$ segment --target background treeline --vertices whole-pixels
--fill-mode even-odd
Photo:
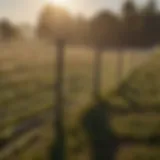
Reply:
[[[37,27],[37,32],[39,37],[44,38],[61,37],[61,36],[65,37],[68,42],[74,44],[97,45],[102,47],[111,48],[120,47],[131,48],[136,47],[141,48],[151,47],[159,44],[160,38],[160,12],[157,7],[156,1],[152,0],[148,2],[144,7],[138,7],[133,0],[127,0],[123,5],[121,10],[121,14],[116,14],[108,10],[103,10],[97,13],[90,18],[86,18],[82,15],[75,17],[71,16],[71,14],[64,9],[59,7],[50,6],[50,5],[44,7],[39,17]]]
[[[122,6],[121,12],[117,14],[109,10],[102,10],[95,14],[91,17],[87,18],[83,15],[74,16],[65,9],[64,8],[51,5],[51,4],[44,6],[41,11],[37,21],[36,28],[33,29],[34,36],[44,39],[54,39],[62,37],[66,39],[67,43],[81,45],[88,45],[97,46],[108,48],[147,48],[159,45],[160,39],[160,11],[157,6],[156,0],[151,0],[146,4],[140,8],[133,0],[126,0]],[[23,33],[23,29],[19,26],[12,23],[6,19],[1,19],[0,24],[0,40],[9,40],[13,38],[21,38],[29,34]]]

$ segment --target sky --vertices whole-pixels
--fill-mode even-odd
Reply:
[[[36,23],[37,18],[43,6],[49,2],[54,1],[54,0],[0,0],[0,18],[4,17],[8,18],[14,22],[17,23],[22,23],[26,22],[32,24]],[[94,14],[96,12],[102,9],[109,9],[115,12],[119,12],[123,3],[126,1],[124,0],[63,0],[64,2],[62,6],[64,6],[74,14],[84,13],[86,16],[90,16]],[[146,0],[134,0],[136,1],[138,5],[143,5],[148,1]],[[160,0],[157,0],[159,6],[160,8]],[[57,1],[58,3],[58,0],[55,0],[55,3]]]

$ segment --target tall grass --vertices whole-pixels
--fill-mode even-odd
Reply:
[[[42,112],[54,106],[56,69],[56,47],[54,44],[50,44],[37,40],[22,41],[16,41],[7,43],[0,43],[0,85],[1,89],[0,96],[0,114],[4,115],[1,116],[0,129],[1,127],[0,135],[3,135],[8,128],[14,130],[21,121],[28,119],[34,115],[39,114],[41,110]],[[93,77],[93,68],[94,50],[88,47],[66,46],[65,53],[65,89],[64,87],[65,95],[65,113],[68,123],[74,120],[74,115],[76,119],[76,113],[83,106],[89,102],[91,97]],[[108,92],[117,85],[118,78],[118,61],[119,55],[118,51],[105,51],[102,56],[102,75],[101,92],[104,93]],[[132,72],[132,69],[147,61],[150,55],[131,51],[124,51],[123,56],[123,73],[122,77],[124,78]],[[113,122],[114,125],[116,119]],[[123,128],[121,125],[119,127]]]

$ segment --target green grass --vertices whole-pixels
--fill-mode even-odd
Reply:
[[[0,98],[0,109],[6,109],[5,118],[1,120],[0,127],[5,128],[8,132],[13,129],[20,122],[42,112],[51,107],[54,102],[53,86],[55,82],[56,72],[56,55],[55,46],[48,45],[37,40],[29,41],[14,42],[6,45],[4,44],[0,44],[0,77],[1,75],[0,84],[1,89]],[[65,115],[67,127],[74,127],[78,124],[80,117],[80,113],[87,107],[83,107],[90,102],[91,94],[93,88],[92,84],[93,68],[94,50],[83,47],[67,46],[65,53],[65,90]],[[114,129],[117,134],[127,134],[140,137],[145,136],[149,136],[154,131],[159,133],[158,129],[155,131],[157,124],[159,120],[158,116],[150,115],[138,116],[140,115],[131,115],[127,116],[112,116],[111,123]],[[118,72],[118,56],[117,52],[109,51],[104,53],[102,59],[102,77],[101,92],[102,94],[110,92],[110,90],[116,87],[119,81]],[[125,79],[132,71],[136,67],[140,64],[146,62],[150,55],[136,53],[133,55],[129,54],[132,52],[125,52],[123,55],[124,60],[123,73],[122,78]],[[81,155],[78,155],[79,159],[88,159],[89,152],[89,147],[83,129],[80,129],[79,133],[80,139],[72,137],[69,138],[69,146],[68,157],[73,158],[72,151],[73,146],[79,145],[79,141],[84,145],[83,150]],[[32,149],[28,150],[20,159],[31,159],[32,155],[37,156],[32,152],[37,148],[37,152],[43,151],[51,141],[51,137],[40,142],[41,146],[45,143],[44,147],[38,147],[40,145],[34,145]],[[119,99],[122,107],[124,107],[124,102]],[[137,122],[141,122],[140,126],[136,126]],[[136,134],[133,129],[139,130]],[[50,123],[52,119],[48,119],[48,123]],[[113,99],[114,103],[118,101]],[[2,129],[0,134],[4,133]],[[44,136],[47,137],[48,133]],[[129,107],[127,104],[125,107]],[[149,118],[152,121],[148,121]],[[50,133],[52,133],[50,129]]]
[[[12,145],[8,146],[8,147],[1,151],[0,158],[1,159],[12,156],[12,155],[14,151],[14,150],[18,150],[22,149],[22,148],[26,143],[27,141],[38,133],[37,130],[33,130],[32,132],[28,133],[26,133],[23,137],[19,138],[16,142],[13,142]]]
[[[136,114],[120,115],[115,116],[111,119],[111,123],[113,127],[113,128],[117,134],[117,135],[122,136],[126,135],[134,138],[145,139],[150,137],[154,135],[159,135],[160,133],[160,118],[158,113],[156,114]]]
[[[137,145],[133,146],[126,146],[122,147],[119,151],[119,155],[118,153],[117,158],[119,160],[153,160],[151,159],[156,160],[158,160],[160,157],[160,147],[151,147],[143,145]]]

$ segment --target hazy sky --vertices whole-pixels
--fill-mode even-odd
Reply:
[[[11,19],[13,21],[20,22],[24,22],[35,23],[35,22],[37,18],[38,14],[45,3],[46,3],[52,0],[0,0],[0,17],[7,17]],[[66,7],[74,13],[78,13],[82,12],[88,16],[93,14],[94,12],[99,10],[102,9],[108,9],[113,10],[116,12],[120,11],[121,6],[125,0],[64,0],[66,1],[64,4]],[[139,4],[145,4],[147,0],[134,0]],[[159,2],[159,7],[160,5],[160,0],[156,0]],[[54,0],[57,1],[59,0]]]

